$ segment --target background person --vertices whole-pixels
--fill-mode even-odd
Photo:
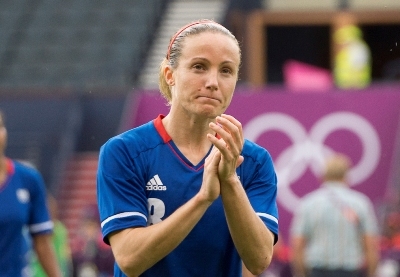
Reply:
[[[53,221],[54,225],[52,237],[52,241],[54,246],[55,252],[60,269],[63,277],[71,277],[72,273],[72,259],[71,250],[69,245],[68,232],[66,226],[59,220],[57,200],[52,195],[48,193],[47,196],[47,201],[52,221]],[[32,264],[33,276],[36,277],[45,277],[47,276],[37,257],[36,253],[33,258]]]
[[[10,159],[5,156],[5,152],[7,140],[7,132],[4,117],[0,110],[0,235],[0,276],[5,277],[9,277],[30,276],[30,257],[29,244],[24,234],[28,233],[31,237],[33,247],[43,268],[48,276],[56,277],[62,276],[55,255],[51,237],[53,224],[50,219],[46,204],[46,195],[44,182],[39,172],[32,167]]]
[[[335,276],[347,277],[374,276],[379,257],[378,230],[376,219],[372,204],[366,196],[350,188],[346,178],[351,162],[347,155],[337,154],[327,160],[325,171],[323,177],[324,181],[321,187],[307,195],[303,199],[300,207],[297,211],[292,222],[291,235],[293,265],[296,276],[326,277]]]
[[[278,218],[276,200],[276,176],[270,155],[265,149],[243,138],[241,123],[231,116],[223,114],[229,105],[237,82],[240,62],[240,50],[237,40],[226,28],[212,21],[204,20],[188,24],[178,31],[171,40],[166,57],[160,66],[160,90],[170,104],[170,111],[166,116],[160,115],[154,120],[110,139],[101,149],[98,170],[98,203],[104,240],[111,245],[117,263],[115,276],[242,276],[242,259],[246,269],[256,275],[260,274],[270,263],[273,252],[273,246],[278,236]]]

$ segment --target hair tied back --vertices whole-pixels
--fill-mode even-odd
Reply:
[[[184,26],[176,32],[174,36],[171,39],[168,48],[166,57],[168,61],[170,57],[170,52],[173,44],[176,39],[183,31],[192,26],[199,24],[207,23],[211,23],[218,24],[218,23],[212,20],[204,19],[203,20],[199,20],[188,24]]]

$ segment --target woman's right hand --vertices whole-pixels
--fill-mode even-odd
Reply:
[[[219,163],[221,159],[221,154],[219,150],[214,146],[209,156],[206,158],[204,167],[203,180],[201,188],[199,193],[202,198],[206,201],[210,202],[210,205],[220,194],[220,183],[218,175],[218,169]]]

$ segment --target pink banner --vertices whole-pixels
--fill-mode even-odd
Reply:
[[[278,88],[255,92],[237,91],[227,112],[242,121],[245,137],[256,142],[266,148],[272,154],[278,177],[278,197],[280,229],[284,239],[287,239],[288,231],[293,212],[297,207],[302,196],[320,186],[319,174],[324,157],[331,152],[336,151],[349,155],[354,164],[349,174],[353,188],[367,194],[377,206],[396,190],[400,182],[394,178],[398,177],[399,158],[399,145],[400,99],[400,86],[373,87],[360,91],[331,91],[327,93],[294,94]],[[165,114],[169,111],[165,100],[155,92],[136,93],[134,114],[129,127],[137,126],[155,118],[160,113]]]

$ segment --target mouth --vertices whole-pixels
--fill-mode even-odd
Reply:
[[[201,99],[215,101],[221,102],[220,100],[214,97],[208,96],[198,96],[197,99]]]

